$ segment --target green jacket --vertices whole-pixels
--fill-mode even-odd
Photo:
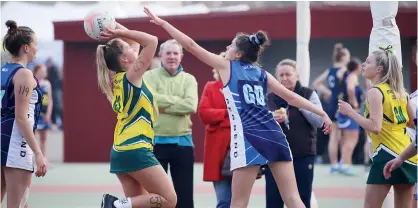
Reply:
[[[144,75],[144,79],[151,88],[159,109],[163,109],[159,114],[154,125],[155,136],[181,136],[191,134],[191,130],[192,124],[190,116],[191,113],[196,113],[198,102],[198,87],[197,82],[194,76],[188,73],[183,71],[181,67],[179,67],[179,72],[175,75],[171,75],[162,67],[147,71]]]

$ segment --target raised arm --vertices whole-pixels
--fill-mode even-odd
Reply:
[[[139,53],[140,45],[138,42],[136,42],[133,40],[126,38],[122,38],[122,40],[123,40],[129,44],[132,49],[138,53]],[[121,24],[117,22],[116,23],[116,29],[120,29],[123,30],[128,31],[130,30]]]
[[[328,134],[331,129],[331,126],[332,122],[325,112],[323,110],[321,107],[316,106],[310,102],[299,95],[287,89],[269,73],[267,72],[266,72],[268,79],[268,86],[272,91],[272,92],[281,97],[285,100],[291,105],[302,109],[305,109],[314,113],[318,115],[323,119],[324,123],[324,134]]]
[[[160,26],[166,30],[180,45],[195,56],[200,60],[206,64],[212,67],[218,69],[222,74],[222,71],[229,71],[230,65],[229,61],[226,60],[217,54],[209,52],[200,46],[193,40],[189,37],[164,20],[158,17],[152,13],[149,9],[145,7],[144,12],[152,19],[151,22],[156,24]]]
[[[138,87],[142,84],[142,77],[144,73],[149,67],[155,54],[158,43],[158,39],[154,36],[146,33],[133,30],[117,29],[113,30],[109,28],[105,28],[105,32],[101,33],[99,40],[107,41],[116,38],[128,39],[136,42],[142,45],[143,47],[138,57],[135,61],[133,69],[128,69],[127,74],[127,79],[134,85]]]

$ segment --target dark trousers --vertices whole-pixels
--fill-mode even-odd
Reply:
[[[168,167],[170,167],[170,171],[173,182],[174,187],[177,195],[177,208],[194,208],[193,193],[193,178],[194,156],[194,152],[193,147],[188,147],[180,146],[176,144],[157,144],[154,148],[154,153],[156,157],[159,161],[166,172],[168,173]]]
[[[293,162],[296,179],[297,184],[299,193],[302,200],[306,208],[310,208],[310,203],[312,190],[312,186],[314,173],[314,166],[315,156],[306,156],[302,157],[294,158]],[[284,203],[270,169],[266,167],[265,177],[266,183],[266,208],[284,208]],[[285,189],[281,191],[286,191]]]

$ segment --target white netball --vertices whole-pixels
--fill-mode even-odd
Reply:
[[[110,27],[111,29],[115,29],[116,25],[116,22],[114,17],[107,11],[97,8],[99,9],[94,9],[88,13],[85,17],[84,22],[84,28],[87,35],[92,38],[97,40],[100,35],[100,33],[104,31],[106,27]]]

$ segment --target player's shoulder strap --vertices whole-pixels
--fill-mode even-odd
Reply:
[[[8,104],[9,99],[14,92],[11,90],[9,90],[10,85],[13,81],[13,77],[20,69],[25,68],[21,65],[17,65],[12,71],[8,77],[3,89],[2,87],[1,92],[1,115],[3,116],[5,114],[10,112],[7,112]],[[7,99],[2,99],[5,98]]]
[[[383,84],[379,84],[371,88],[374,88],[378,90],[379,90],[382,95],[382,104],[384,104],[385,100],[385,92],[384,94],[385,90],[383,86]]]

